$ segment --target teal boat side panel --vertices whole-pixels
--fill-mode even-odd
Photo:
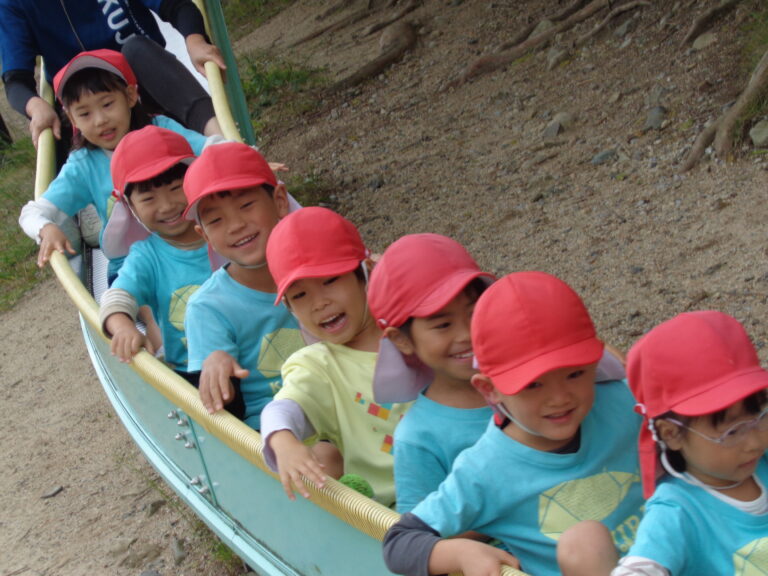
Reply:
[[[113,389],[117,400],[127,407],[131,417],[143,432],[148,442],[152,443],[157,451],[163,452],[180,470],[188,481],[201,476],[205,477],[205,470],[190,421],[176,410],[175,406],[140,377],[127,365],[118,361],[111,356],[108,343],[96,334],[89,338],[96,354],[96,359],[110,376],[109,384]]]
[[[237,454],[222,442],[189,419],[175,406],[130,368],[110,355],[108,343],[81,319],[84,337],[91,359],[108,397],[127,430],[149,461],[171,487],[222,540],[259,573],[268,576],[383,576],[389,574],[383,563],[380,543],[312,503],[301,499],[291,503],[286,497],[279,482]],[[189,438],[194,442],[194,448],[183,448]],[[185,438],[175,440],[180,432]]]
[[[361,532],[319,507],[299,496],[296,501],[289,501],[279,481],[263,472],[231,451],[215,437],[211,436],[201,443],[202,454],[211,478],[217,501],[223,511],[237,520],[248,535],[270,549],[275,556],[285,559],[292,567],[305,576],[373,576],[390,574],[383,562],[380,542]]]

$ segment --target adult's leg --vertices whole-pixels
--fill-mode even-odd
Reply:
[[[138,80],[142,102],[149,111],[161,111],[191,129],[204,133],[209,122],[215,115],[211,98],[191,73],[174,55],[152,40],[142,36],[133,36],[123,47],[122,51],[133,70]]]

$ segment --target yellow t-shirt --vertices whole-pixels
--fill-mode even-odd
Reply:
[[[373,401],[372,383],[377,353],[354,350],[346,346],[323,342],[318,342],[297,351],[286,360],[282,367],[283,386],[274,399],[289,399],[298,403],[317,432],[318,439],[330,441],[340,450],[344,458],[345,473],[359,474],[373,486],[376,501],[390,507],[395,501],[393,473],[393,439],[395,427],[411,404],[379,404]]]

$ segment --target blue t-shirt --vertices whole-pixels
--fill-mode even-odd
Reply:
[[[641,419],[633,412],[634,400],[624,380],[596,385],[594,406],[582,423],[580,447],[576,452],[563,454],[539,451],[513,440],[492,422],[476,444],[459,455],[450,474],[437,490],[411,512],[445,538],[472,530],[500,540],[510,552],[518,557],[524,571],[539,576],[559,576],[556,558],[556,543],[562,531],[580,521],[588,519],[602,521],[612,532],[617,547],[625,552],[631,546],[642,512],[643,503],[638,464],[637,440]]]
[[[245,423],[259,431],[261,411],[282,385],[281,369],[284,361],[295,351],[305,346],[296,320],[282,303],[278,306],[274,305],[275,293],[265,293],[251,289],[232,279],[224,267],[215,272],[189,300],[185,322],[189,353],[188,368],[190,372],[201,371],[204,360],[214,351],[224,351],[233,356],[242,368],[249,370],[249,376],[240,382],[245,408]]]
[[[14,70],[34,71],[36,55],[44,56],[49,81],[70,60],[81,51],[107,48],[120,51],[123,44],[134,35],[146,36],[164,46],[165,42],[150,9],[158,13],[163,0],[63,0],[0,0],[0,53],[2,57],[3,73]],[[75,27],[76,35],[70,26],[70,20]],[[83,49],[77,39],[84,45]]]
[[[421,394],[396,428],[394,438],[394,469],[397,510],[401,514],[410,511],[427,496],[436,490],[449,473],[457,456],[465,449],[473,445],[483,435],[493,415],[493,410],[489,407],[462,409],[447,406],[438,403]]]
[[[126,258],[112,287],[125,290],[135,298],[140,306],[145,305],[150,307],[161,329],[165,351],[165,361],[176,370],[187,371],[187,349],[184,331],[184,321],[187,304],[191,296],[212,275],[206,244],[195,250],[185,250],[171,245],[155,234],[132,245]]]
[[[682,480],[667,476],[660,483],[647,504],[645,515],[640,525],[635,543],[629,551],[629,555],[648,558],[662,565],[674,576],[697,576],[709,574],[744,576],[762,574],[768,574],[768,515],[753,515],[740,510],[717,498],[702,488],[691,485]],[[763,455],[756,472],[763,485],[768,485],[768,462]]]
[[[72,152],[56,178],[52,181],[42,197],[53,203],[58,209],[70,216],[74,215],[89,204],[94,204],[102,224],[100,240],[114,204],[113,187],[110,170],[111,154],[100,148],[91,149],[81,148]],[[175,132],[185,137],[196,155],[200,154],[206,140],[205,136],[186,128],[170,118],[161,115],[153,117],[152,124]],[[110,263],[110,272],[116,272],[123,259],[116,259]]]

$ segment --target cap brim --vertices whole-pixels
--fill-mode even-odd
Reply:
[[[758,366],[743,371],[735,375],[731,374],[726,378],[716,382],[707,390],[671,407],[676,413],[687,416],[695,416],[712,413],[725,408],[755,393],[768,388],[768,371]]]
[[[374,400],[379,403],[398,403],[409,402],[417,399],[419,395],[434,379],[434,372],[416,358],[407,359],[388,338],[381,338],[374,374],[373,385]]]
[[[272,186],[273,183],[267,178],[257,178],[250,176],[246,177],[240,176],[230,178],[216,180],[203,189],[191,204],[187,208],[183,216],[189,220],[199,221],[197,210],[200,201],[206,197],[221,192],[244,189],[261,186],[265,184]]]
[[[604,348],[604,344],[594,336],[579,342],[551,351],[503,372],[485,374],[491,378],[495,387],[504,394],[516,394],[545,373],[554,370],[567,367],[588,365],[598,362],[602,356]]]
[[[195,158],[194,154],[183,154],[185,155],[167,156],[161,157],[152,162],[141,165],[126,175],[126,179],[123,190],[117,190],[122,196],[125,192],[125,188],[130,184],[147,181],[152,179],[178,164],[182,163],[190,165]]]
[[[412,311],[410,315],[412,317],[424,318],[436,313],[444,308],[472,281],[477,278],[481,279],[489,285],[496,280],[493,275],[477,270],[458,270],[441,281],[437,288],[428,294]]]
[[[85,55],[74,58],[67,66],[64,73],[60,79],[56,93],[56,98],[61,100],[61,96],[68,81],[75,73],[87,68],[98,68],[113,73],[127,83],[128,82],[123,73],[116,67],[104,60],[95,56],[89,55]]]
[[[345,259],[334,262],[317,265],[308,265],[297,268],[282,280],[278,288],[275,305],[279,304],[288,288],[298,280],[306,278],[318,278],[345,274],[353,271],[360,265],[360,261],[356,259]]]

